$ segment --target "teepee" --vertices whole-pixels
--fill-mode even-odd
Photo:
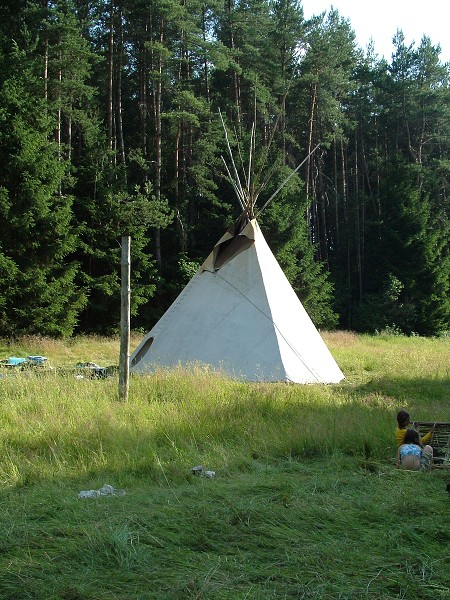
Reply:
[[[250,381],[284,381],[298,383],[336,383],[345,378],[287,279],[265,240],[254,214],[254,208],[257,195],[251,193],[250,167],[244,188],[240,183],[230,148],[228,144],[235,177],[227,171],[243,209],[241,216],[217,243],[209,256],[175,301],[142,341],[131,357],[130,372],[150,372],[160,368],[190,367],[201,364],[207,365],[234,378]]]

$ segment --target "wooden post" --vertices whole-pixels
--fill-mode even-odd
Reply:
[[[129,358],[130,336],[130,298],[131,294],[130,279],[130,236],[122,236],[121,247],[121,314],[120,337],[119,374],[119,399],[123,401],[128,401],[129,381]]]

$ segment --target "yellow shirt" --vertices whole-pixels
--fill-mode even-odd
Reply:
[[[404,443],[404,439],[407,429],[408,428],[401,428],[397,427],[395,432],[397,444],[398,448],[399,447]],[[429,431],[429,432],[420,438],[420,442],[423,444],[427,444],[431,439],[432,435],[432,430]]]

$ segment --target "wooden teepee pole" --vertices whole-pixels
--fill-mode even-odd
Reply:
[[[303,165],[308,159],[315,151],[321,144],[317,144],[310,152],[306,157],[290,174],[282,183],[259,210],[256,216],[259,216],[273,199],[274,199],[287,183],[293,176]]]
[[[234,185],[235,189],[238,190],[240,198],[242,199],[244,206],[248,203],[240,180],[238,171],[236,167],[228,136],[227,130],[225,124],[221,111],[219,110],[220,117],[224,131],[228,150],[231,162],[234,172],[235,176]]]
[[[130,236],[122,236],[121,247],[121,315],[120,338],[119,375],[119,399],[123,401],[128,401],[129,386],[130,324],[130,299],[131,295],[130,278],[131,271],[130,260]]]

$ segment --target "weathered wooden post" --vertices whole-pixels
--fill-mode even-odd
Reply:
[[[131,295],[130,276],[131,271],[130,262],[130,236],[122,236],[121,245],[121,313],[120,336],[119,376],[119,399],[123,401],[128,401],[129,383],[129,359],[130,337],[130,299]]]

